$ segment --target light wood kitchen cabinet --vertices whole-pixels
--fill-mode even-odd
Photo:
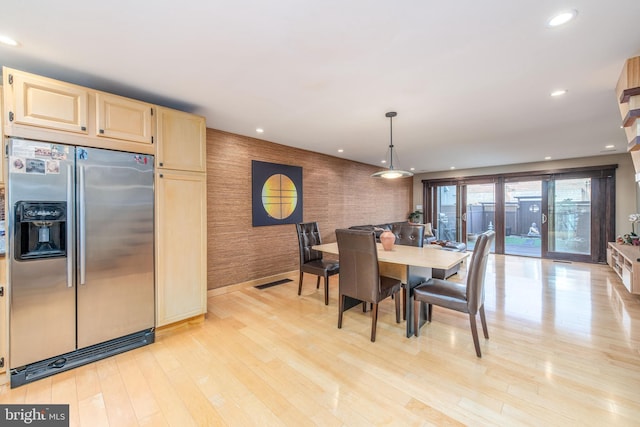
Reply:
[[[0,148],[2,155],[0,155],[0,170],[0,183],[5,183],[4,172],[4,137],[3,120],[0,119],[0,136],[1,140],[0,144]],[[3,92],[1,84],[0,86],[0,117],[4,117],[3,113],[4,109],[3,98]]]
[[[152,123],[153,106],[150,104],[115,95],[98,92],[96,95],[96,114],[97,124],[96,131],[98,136],[150,144],[153,144]]]
[[[46,141],[147,154],[155,154],[154,138],[155,130],[155,118],[152,111],[155,107],[151,104],[48,78],[3,66],[4,98],[4,108],[3,120],[5,136]]]
[[[8,378],[3,375],[6,371],[6,367],[8,362],[7,355],[8,317],[8,299],[7,294],[8,288],[7,286],[6,259],[4,255],[0,259],[0,290],[1,288],[0,297],[0,384],[8,382]]]
[[[167,169],[206,172],[206,125],[204,117],[158,106],[157,111],[157,156],[156,160],[158,167]]]
[[[156,326],[163,326],[206,313],[206,303],[207,243],[206,174],[200,173],[157,169],[156,177]]]
[[[10,95],[7,100],[6,112],[9,123],[29,125],[83,134],[87,134],[88,118],[88,105],[89,91],[82,87],[39,76],[5,68],[3,74],[4,86],[9,89]]]
[[[7,280],[6,269],[6,259],[4,254],[0,258],[0,385],[9,381],[5,374],[6,370],[6,366],[8,361],[7,356],[8,316]],[[3,161],[0,161],[0,191],[3,193],[2,202],[4,205],[4,172],[3,168],[4,160],[4,154],[0,158]],[[2,140],[0,147],[4,153],[4,137],[2,120],[0,120],[0,137]],[[3,101],[2,86],[0,86],[0,117],[3,117]],[[6,236],[2,236],[1,239],[6,239]],[[6,207],[2,206],[5,211],[6,213]]]

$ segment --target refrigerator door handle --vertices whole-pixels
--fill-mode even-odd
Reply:
[[[84,166],[80,166],[79,170],[78,188],[79,186],[78,197],[78,214],[79,236],[79,243],[78,245],[80,270],[79,275],[80,285],[84,285],[86,277],[86,227],[85,214],[86,210],[85,201],[85,173]]]
[[[67,287],[71,288],[74,284],[73,277],[74,277],[73,270],[73,261],[75,257],[73,249],[74,245],[72,240],[74,235],[72,225],[75,223],[74,218],[74,210],[68,208],[73,206],[73,184],[72,165],[68,164],[67,167],[67,183],[66,187],[67,211],[66,243],[67,251]]]

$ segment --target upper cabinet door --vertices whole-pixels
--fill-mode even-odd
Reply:
[[[96,105],[97,125],[96,134],[99,136],[150,144],[153,143],[152,136],[152,105],[143,102],[105,93],[96,93]]]
[[[157,115],[157,135],[158,139],[157,152],[157,164],[160,168],[201,172],[206,172],[206,125],[204,117],[166,108],[159,107]]]
[[[12,90],[12,99],[8,100],[8,105],[12,106],[7,113],[11,122],[73,132],[87,135],[88,109],[88,91],[81,87],[26,73],[16,72],[12,70],[6,80]]]

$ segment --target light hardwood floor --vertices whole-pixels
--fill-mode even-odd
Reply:
[[[381,303],[376,343],[369,342],[370,314],[354,308],[345,314],[342,330],[337,329],[337,277],[332,277],[330,305],[324,306],[322,289],[315,290],[315,277],[306,274],[302,297],[297,297],[297,280],[262,290],[251,288],[210,298],[206,321],[162,334],[154,344],[14,389],[0,389],[0,403],[70,403],[71,426],[190,426],[319,425],[324,426],[417,425],[498,425],[567,426],[638,425],[640,418],[640,297],[629,295],[608,266],[560,263],[537,259],[491,255],[487,273],[486,306],[490,340],[481,339],[482,359],[476,358],[466,315],[434,307],[434,321],[422,327],[420,338],[405,338],[404,323],[395,324],[392,300]],[[456,280],[464,279],[465,267],[461,271]]]

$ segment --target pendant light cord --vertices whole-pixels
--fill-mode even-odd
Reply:
[[[389,144],[390,150],[390,165],[389,169],[393,169],[393,127],[392,123],[393,119],[393,116],[390,116],[390,146]]]

